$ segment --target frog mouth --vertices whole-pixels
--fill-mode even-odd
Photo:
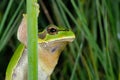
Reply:
[[[71,42],[76,38],[72,37],[68,37],[64,38],[60,38],[56,40],[56,39],[51,40],[48,42],[53,42],[51,41],[58,42]]]
[[[57,42],[72,42],[75,38],[75,36],[70,36],[72,37],[63,37],[55,39],[50,40],[48,41],[49,40],[45,41],[40,41],[42,42],[38,41],[38,43],[44,43]]]

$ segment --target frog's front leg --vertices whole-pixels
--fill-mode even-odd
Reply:
[[[27,70],[28,65],[27,67],[28,63],[27,58],[27,50],[26,48],[23,52],[21,57],[20,60],[19,59],[17,66],[16,64],[16,68],[13,70],[12,80],[27,80],[27,76],[28,68]]]

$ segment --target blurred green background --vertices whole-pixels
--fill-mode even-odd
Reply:
[[[50,80],[120,80],[120,0],[37,0],[40,5],[40,12],[38,20],[39,31],[42,31],[46,26],[50,24],[54,24],[58,26],[62,26],[67,28],[71,28],[75,34],[76,38],[73,43],[71,43],[67,46],[63,52],[60,57],[59,62],[54,71],[51,77],[52,79]],[[26,13],[26,1],[24,0],[0,0],[0,80],[4,80],[5,76],[5,72],[10,59],[18,45],[19,45],[19,41],[17,39],[16,32],[17,34],[17,29],[21,21],[23,12],[24,13]]]

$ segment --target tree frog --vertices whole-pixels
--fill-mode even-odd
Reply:
[[[42,31],[43,32],[38,33],[38,80],[50,80],[50,76],[52,73],[58,61],[58,59],[60,55],[61,51],[63,51],[64,47],[70,42],[71,42],[75,39],[75,35],[74,34],[71,30],[67,30],[63,28],[56,27],[55,25],[50,25],[46,28]],[[7,68],[6,73],[6,78],[4,79],[9,80],[27,80],[27,71],[28,67],[27,54],[27,27],[26,16],[25,14],[20,25],[18,29],[17,35],[18,39],[21,43],[16,50]]]

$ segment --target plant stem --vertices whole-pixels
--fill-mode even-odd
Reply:
[[[38,30],[37,23],[38,25],[37,21],[38,13],[39,9],[37,8],[39,8],[37,2],[37,0],[27,0],[27,30],[28,30],[27,34],[28,38],[27,36],[28,44],[27,42],[28,50],[28,80],[38,80],[38,56],[37,58],[38,54],[37,56],[38,51],[37,44],[38,37],[37,36]]]

